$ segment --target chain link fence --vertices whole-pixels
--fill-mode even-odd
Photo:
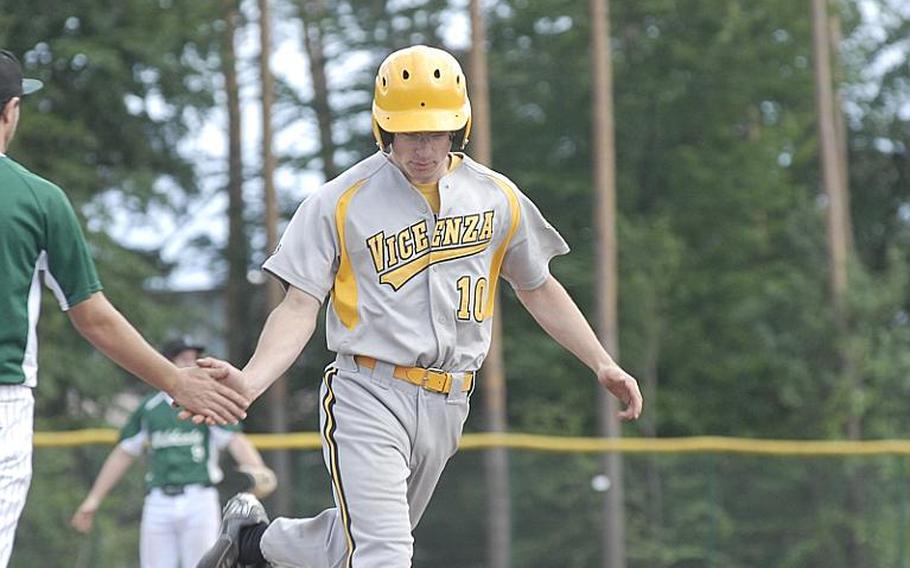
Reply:
[[[746,440],[724,438],[618,439],[466,435],[461,451],[452,460],[415,535],[414,566],[420,568],[480,568],[486,566],[489,496],[485,485],[484,447],[508,447],[512,526],[512,567],[602,567],[601,548],[603,497],[612,484],[600,471],[599,451],[622,451],[624,466],[628,568],[797,568],[910,567],[908,487],[910,443],[901,441],[857,442]],[[138,532],[143,496],[143,467],[137,463],[103,504],[91,535],[77,535],[67,522],[89,488],[116,436],[112,430],[37,435],[33,484],[19,528],[11,568],[42,566],[110,568],[138,566]],[[330,488],[315,433],[252,436],[268,461],[271,449],[293,448],[295,516],[309,516],[332,504]],[[229,460],[224,465],[227,476],[220,489],[224,499],[240,487]]]

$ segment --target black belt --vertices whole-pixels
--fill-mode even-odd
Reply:
[[[187,485],[175,485],[164,485],[151,488],[150,490],[156,488],[160,490],[164,495],[171,496],[175,496],[182,495],[185,493]],[[197,485],[203,487],[211,487],[211,484],[189,484],[192,485]]]

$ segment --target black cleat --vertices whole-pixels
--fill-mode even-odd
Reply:
[[[216,541],[197,564],[197,568],[243,568],[239,561],[239,536],[242,528],[269,522],[265,509],[258,499],[250,493],[239,493],[228,500],[224,507],[220,533]]]

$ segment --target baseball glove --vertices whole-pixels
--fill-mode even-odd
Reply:
[[[244,479],[244,490],[249,492],[258,498],[264,498],[271,494],[277,487],[277,479],[273,471],[266,466],[242,465],[236,469]]]

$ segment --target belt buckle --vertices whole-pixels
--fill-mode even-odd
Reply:
[[[448,382],[449,376],[448,372],[440,368],[434,367],[427,367],[424,375],[422,387],[433,392],[445,392],[446,383]],[[439,374],[443,376],[443,383],[441,389],[432,388],[429,383],[431,373]]]
[[[173,496],[182,495],[185,490],[183,486],[177,485],[166,485],[161,487],[162,493],[168,496]]]

